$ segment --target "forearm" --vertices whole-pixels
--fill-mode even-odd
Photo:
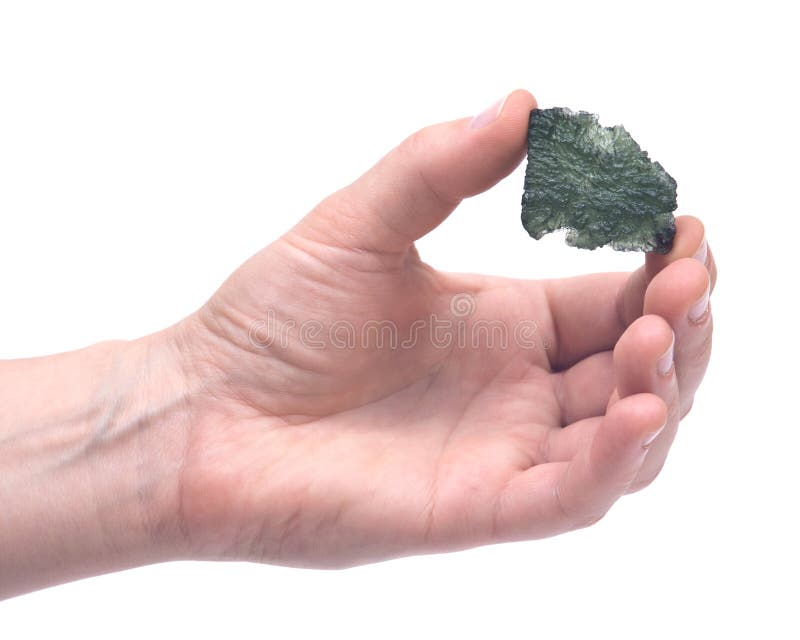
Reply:
[[[179,475],[188,421],[182,377],[175,367],[174,346],[162,333],[132,342],[105,342],[83,350],[39,358],[0,362],[0,599],[69,580],[162,560],[176,553],[181,539],[178,504]]]

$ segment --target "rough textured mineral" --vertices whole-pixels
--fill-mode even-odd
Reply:
[[[560,229],[569,229],[565,241],[570,245],[590,250],[609,243],[614,249],[666,252],[671,248],[676,226],[672,212],[676,209],[676,182],[659,163],[650,161],[647,155],[622,126],[603,128],[594,114],[561,108],[534,109],[530,115],[528,134],[528,158],[522,202],[522,224],[534,239]]]

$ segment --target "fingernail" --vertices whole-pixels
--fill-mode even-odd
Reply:
[[[709,312],[710,290],[710,283],[707,287],[703,296],[688,309],[688,317],[691,323],[701,324]]]
[[[659,429],[652,433],[648,434],[642,442],[641,446],[645,449],[649,447],[663,431],[666,425],[666,421]]]
[[[698,261],[705,265],[706,263],[708,251],[708,244],[705,235],[694,257]]]
[[[469,128],[474,129],[479,129],[489,124],[497,119],[502,111],[507,96],[506,96],[496,102],[479,114],[473,118],[469,125]]]
[[[674,353],[675,337],[673,331],[672,340],[669,347],[666,351],[657,361],[657,370],[659,375],[666,376],[673,370],[674,362]]]

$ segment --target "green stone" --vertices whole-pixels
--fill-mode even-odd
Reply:
[[[676,182],[658,162],[653,162],[622,126],[602,127],[594,114],[562,108],[533,109],[529,117],[527,164],[522,201],[522,222],[529,235],[538,240],[545,234],[567,228],[566,243],[575,247],[591,249],[610,244],[614,249],[626,251],[635,250],[666,253],[670,250],[675,232]]]

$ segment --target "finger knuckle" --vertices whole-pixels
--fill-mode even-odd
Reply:
[[[574,522],[575,528],[577,529],[590,527],[601,521],[606,516],[607,510],[602,512],[597,512],[584,514]]]
[[[628,490],[628,493],[634,493],[642,490],[648,487],[653,483],[660,473],[663,467],[663,463],[656,468],[641,475],[631,484]]]
[[[429,144],[428,128],[424,128],[416,131],[404,139],[399,146],[399,150],[412,156],[415,156],[425,152],[428,148]]]
[[[588,527],[598,523],[606,514],[609,508],[599,508],[594,505],[588,506],[584,504],[570,504],[563,496],[559,486],[554,487],[554,495],[556,503],[564,522],[569,529],[579,529]]]
[[[710,330],[705,332],[697,347],[695,355],[695,359],[700,362],[706,362],[710,359],[713,343],[713,334]]]

